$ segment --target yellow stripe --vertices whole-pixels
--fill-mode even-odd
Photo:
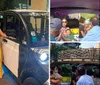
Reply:
[[[1,37],[0,39],[0,77],[1,79],[3,74],[2,69],[2,50],[1,41]]]

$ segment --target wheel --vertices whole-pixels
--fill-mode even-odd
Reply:
[[[35,78],[29,77],[30,78],[26,78],[23,83],[23,85],[41,85]]]

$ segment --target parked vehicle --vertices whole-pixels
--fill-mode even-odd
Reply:
[[[0,18],[2,22],[1,23],[1,29],[5,32],[8,37],[7,38],[3,38],[2,41],[3,56],[4,58],[3,62],[6,67],[16,76],[21,84],[26,85],[44,85],[44,83],[48,80],[49,72],[48,63],[49,65],[48,47],[49,43],[48,34],[48,23],[49,25],[48,14],[49,16],[48,12],[43,11],[29,10],[11,10],[13,11],[8,11],[0,12]]]

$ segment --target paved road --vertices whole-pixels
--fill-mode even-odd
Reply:
[[[1,77],[0,80],[0,85],[18,85],[12,78],[10,75],[6,74],[4,74],[2,79]]]
[[[2,79],[0,79],[0,85],[19,85],[8,75],[4,75]]]

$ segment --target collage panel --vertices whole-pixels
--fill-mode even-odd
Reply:
[[[100,0],[0,0],[0,85],[100,85]]]
[[[73,84],[77,85],[81,85],[80,83],[84,84],[85,85],[89,85],[87,84],[91,83],[91,85],[99,85],[100,83],[100,43],[97,44],[95,48],[91,47],[87,48],[83,48],[81,47],[81,43],[51,43],[50,56],[51,57],[50,62],[50,82],[51,84],[49,85],[75,85]]]
[[[50,22],[51,20],[50,25],[50,40],[53,41],[58,41],[75,42],[80,42],[78,41],[86,42],[91,41],[95,42],[99,42],[100,40],[100,12],[99,14],[100,9],[100,5],[99,0],[93,1],[95,0],[91,0],[91,2],[88,0],[84,1],[86,2],[79,0],[73,0],[75,1],[71,0],[49,0],[51,1],[50,8]],[[95,4],[97,5],[94,5]]]
[[[49,0],[40,0],[0,0],[0,85],[49,85]]]
[[[99,0],[91,0],[91,2],[88,0],[83,1],[81,0],[50,0],[50,41],[51,41],[50,48],[50,85],[99,85],[100,83],[100,41],[100,4]]]

